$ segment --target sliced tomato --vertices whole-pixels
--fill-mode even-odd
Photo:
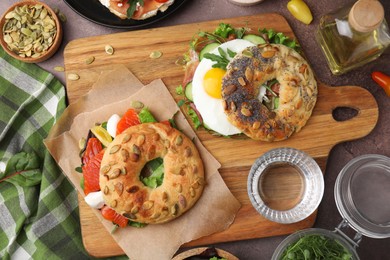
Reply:
[[[84,191],[85,195],[89,194],[91,192],[98,191],[100,190],[99,179],[99,173],[102,159],[104,154],[104,150],[102,150],[97,154],[84,165],[83,164],[82,169],[84,180]]]
[[[128,219],[120,214],[119,214],[114,210],[106,205],[101,209],[101,213],[104,218],[116,224],[120,227],[126,227],[128,223]]]
[[[153,0],[156,2],[160,3],[164,3],[168,1],[169,0]]]
[[[130,109],[126,111],[126,112],[123,116],[119,121],[117,125],[116,135],[117,133],[117,135],[121,133],[125,130],[131,126],[137,125],[141,123],[138,116],[137,112],[133,109]]]
[[[91,159],[103,149],[101,142],[96,138],[92,137],[94,138],[89,138],[87,144],[86,149],[82,158],[82,161],[83,165],[87,164]]]

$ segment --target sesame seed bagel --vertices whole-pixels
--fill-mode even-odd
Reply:
[[[264,44],[256,46],[249,47],[235,56],[233,60],[228,64],[227,71],[223,79],[222,86],[222,95],[224,111],[227,115],[229,121],[249,137],[255,140],[270,141],[277,141],[286,139],[295,132],[299,132],[310,117],[316,102],[317,96],[317,84],[312,71],[306,60],[294,50],[283,45],[275,44]],[[277,108],[272,110],[266,107],[259,99],[260,87],[266,82],[273,79],[277,79],[280,85],[279,92],[279,104]]]
[[[99,182],[105,203],[119,213],[135,222],[154,224],[166,222],[178,217],[191,208],[201,196],[204,186],[204,167],[198,151],[193,142],[181,132],[166,124],[160,123],[146,123],[133,126],[127,129],[115,138],[105,151],[101,164]],[[147,162],[159,157],[163,159],[164,173],[163,183],[155,189],[145,186],[140,179],[141,171]]]

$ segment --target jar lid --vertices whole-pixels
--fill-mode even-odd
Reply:
[[[335,184],[334,194],[337,207],[343,218],[348,222],[349,226],[365,236],[373,238],[390,238],[390,158],[382,155],[372,154],[368,154],[353,159],[341,170]]]
[[[384,18],[384,9],[382,5],[379,1],[375,0],[358,0],[352,7],[349,13],[348,20],[352,28],[359,32],[370,32],[374,30],[379,27],[382,22]]]

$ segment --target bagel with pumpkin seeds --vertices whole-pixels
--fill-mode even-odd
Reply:
[[[247,48],[235,56],[233,60],[228,64],[226,73],[223,79],[222,86],[222,97],[224,110],[230,122],[238,128],[245,134],[252,139],[266,141],[278,141],[286,139],[291,136],[294,132],[299,132],[310,117],[316,102],[318,93],[317,84],[310,66],[300,54],[291,48],[278,44],[262,44]],[[275,79],[279,82],[278,91],[278,106],[273,108],[267,107],[259,96],[261,92],[260,88],[264,84]]]
[[[99,181],[105,203],[118,213],[136,222],[154,224],[168,222],[178,217],[191,208],[201,196],[205,184],[204,179],[204,167],[199,153],[194,143],[181,132],[167,124],[161,123],[145,123],[130,127],[116,137],[107,148],[103,157],[100,170]],[[144,185],[140,178],[141,172],[146,163],[157,158],[163,158],[164,175],[162,184],[154,189]]]

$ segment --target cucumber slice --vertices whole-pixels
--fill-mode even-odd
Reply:
[[[190,82],[186,85],[185,90],[185,94],[186,98],[190,100],[191,101],[193,101],[192,88],[192,82]]]
[[[244,34],[243,39],[251,42],[254,44],[263,44],[267,42],[261,37],[261,36],[253,34],[247,34],[249,35],[245,35]]]
[[[199,58],[201,61],[203,58],[204,54],[208,53],[212,51],[220,45],[221,44],[214,42],[216,43],[211,43],[207,45],[200,51]]]

